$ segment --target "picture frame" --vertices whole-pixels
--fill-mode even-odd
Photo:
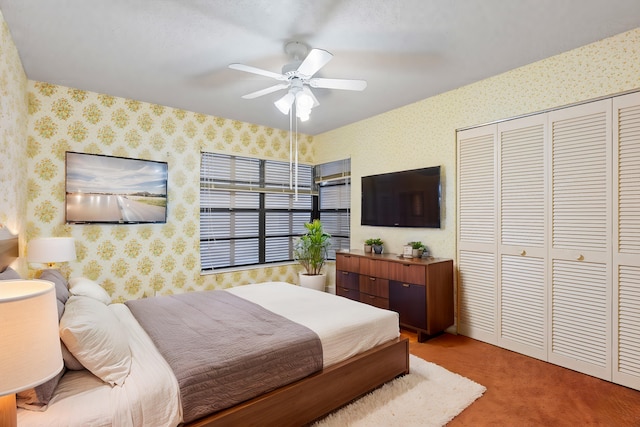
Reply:
[[[65,156],[65,223],[74,224],[94,223],[119,224],[166,223],[168,199],[168,166],[167,162],[74,152],[68,151]]]

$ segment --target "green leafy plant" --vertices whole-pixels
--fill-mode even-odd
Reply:
[[[424,249],[424,245],[419,241],[412,241],[414,242],[409,242],[408,245],[409,245],[413,248],[411,249]]]
[[[320,220],[316,219],[311,222],[304,225],[307,230],[306,234],[302,235],[296,242],[294,248],[294,259],[300,263],[305,269],[308,275],[319,275],[327,257],[328,250],[331,244],[330,240],[331,235],[323,231],[323,226]]]
[[[376,245],[381,246],[379,245],[383,245],[383,241],[379,238],[370,238],[365,241],[365,244],[373,246]]]

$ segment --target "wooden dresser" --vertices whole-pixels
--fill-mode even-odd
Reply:
[[[454,323],[453,264],[452,259],[422,258],[405,259],[393,254],[366,254],[362,251],[336,252],[336,294],[345,297],[382,308],[398,312],[401,326],[417,331],[420,342],[443,331]]]

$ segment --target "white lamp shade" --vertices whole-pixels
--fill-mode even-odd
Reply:
[[[294,101],[295,97],[291,92],[289,92],[276,101],[275,100],[274,104],[278,109],[278,110],[284,114],[288,114],[292,105]]]
[[[52,378],[60,372],[63,366],[60,344],[55,288],[53,283],[43,280],[10,280],[0,282],[0,396],[11,394],[36,386]]]
[[[49,238],[37,238],[29,241],[27,249],[27,261],[37,263],[51,263],[72,261],[76,259],[75,243],[73,238],[69,237],[53,237]]]

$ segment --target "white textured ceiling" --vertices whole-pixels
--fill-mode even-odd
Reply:
[[[287,130],[290,121],[272,105],[284,92],[278,92],[252,100],[241,99],[242,95],[273,85],[275,80],[229,69],[228,64],[237,62],[277,72],[289,61],[282,48],[287,41],[295,40],[334,53],[333,59],[316,76],[334,78],[365,79],[369,86],[362,92],[313,89],[320,103],[312,112],[310,121],[300,124],[299,131],[312,135],[321,133],[623,32],[640,26],[640,0],[232,0],[0,0],[0,8],[11,32],[29,79],[164,105]]]

